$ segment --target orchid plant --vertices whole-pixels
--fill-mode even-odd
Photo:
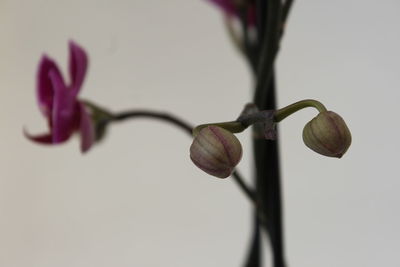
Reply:
[[[79,99],[78,94],[83,84],[88,64],[88,56],[84,49],[71,40],[69,44],[69,68],[70,84],[66,83],[56,63],[45,54],[40,61],[37,73],[37,98],[40,111],[47,120],[50,132],[36,136],[25,132],[26,137],[36,143],[55,145],[66,141],[75,133],[79,133],[81,140],[81,151],[86,152],[105,135],[108,126],[115,122],[140,117],[162,120],[180,128],[189,134],[194,139],[190,149],[190,157],[194,164],[209,175],[221,178],[232,177],[242,191],[254,205],[254,229],[248,255],[244,266],[262,266],[261,239],[264,233],[269,240],[271,245],[274,267],[286,267],[282,228],[282,214],[277,129],[276,125],[290,115],[305,107],[315,107],[319,114],[304,126],[303,139],[307,147],[324,156],[341,158],[351,145],[351,134],[343,119],[336,112],[328,111],[322,103],[309,99],[300,101],[283,108],[277,109],[275,97],[276,93],[274,63],[287,19],[293,0],[208,0],[221,9],[226,19],[228,32],[233,42],[241,51],[253,72],[255,86],[253,102],[246,105],[237,118],[226,122],[217,122],[207,123],[194,127],[176,116],[168,113],[149,110],[132,110],[114,113],[91,102]],[[234,134],[247,130],[251,125],[253,131],[254,163],[255,172],[254,183],[250,185],[246,184],[236,168],[242,158],[242,145]],[[232,25],[237,22],[241,24],[240,29]]]

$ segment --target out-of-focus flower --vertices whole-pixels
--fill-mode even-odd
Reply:
[[[190,148],[190,157],[194,164],[208,174],[221,178],[226,178],[232,173],[235,167],[240,161],[242,154],[242,148],[238,139],[230,132],[218,126],[207,126],[200,131],[195,138]]]
[[[303,130],[303,138],[304,142],[309,148],[318,153],[327,156],[341,158],[348,149],[351,144],[351,133],[343,119],[337,113],[330,111],[319,112],[317,116],[307,123]]]
[[[255,0],[207,0],[215,4],[221,8],[226,14],[226,15],[231,16],[240,17],[243,10],[246,12],[245,17],[246,15],[247,22],[252,25],[254,25],[256,20],[255,4]]]
[[[37,98],[40,109],[43,115],[47,118],[49,127],[49,133],[36,136],[25,133],[28,138],[35,142],[45,144],[58,144],[64,142],[70,138],[74,132],[79,132],[81,139],[81,152],[87,152],[95,140],[94,128],[91,117],[86,107],[83,102],[79,101],[77,97],[84,80],[88,64],[88,59],[85,51],[75,43],[70,40],[69,47],[69,65],[70,83],[66,84],[57,65],[51,58],[46,55],[43,56],[39,64],[37,76]]]

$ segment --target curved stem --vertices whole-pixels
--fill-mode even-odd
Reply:
[[[281,121],[290,115],[304,108],[308,107],[312,107],[316,108],[319,112],[323,112],[327,111],[326,107],[320,102],[315,100],[309,99],[305,100],[302,100],[280,109],[275,112],[274,120],[275,122],[279,122]]]
[[[172,115],[166,113],[147,110],[134,110],[132,111],[122,112],[112,116],[114,117],[107,122],[111,121],[113,122],[118,121],[122,121],[127,119],[140,118],[138,117],[149,118],[158,119],[167,122],[171,123],[176,126],[182,129],[189,134],[193,133],[192,132],[193,127],[188,123]]]
[[[193,129],[193,137],[197,136],[200,131],[204,128],[210,126],[217,126],[229,131],[233,133],[239,133],[243,131],[253,124],[258,123],[266,123],[273,122],[275,111],[273,110],[266,110],[260,111],[256,110],[258,111],[254,111],[240,115],[236,121],[223,122],[213,123],[202,124],[197,126]]]
[[[183,130],[191,136],[192,134],[193,126],[183,120],[172,115],[166,113],[147,110],[134,110],[132,111],[122,112],[114,115],[110,118],[103,121],[103,125],[112,122],[122,121],[127,119],[140,118],[140,117],[144,118],[148,118],[157,119],[163,121],[168,122],[174,125]],[[239,187],[252,203],[256,204],[255,194],[246,184],[242,178],[241,174],[236,170],[232,174],[234,180]]]

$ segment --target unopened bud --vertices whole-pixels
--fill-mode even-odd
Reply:
[[[209,126],[202,129],[195,138],[190,148],[190,157],[194,164],[208,174],[221,178],[226,178],[232,173],[235,167],[240,161],[242,154],[242,148],[238,139],[230,132],[218,126]]]
[[[303,141],[309,148],[318,153],[330,157],[334,157],[341,158],[351,144],[351,134],[343,119],[337,114],[331,111],[325,111],[320,113],[305,125],[303,132]]]

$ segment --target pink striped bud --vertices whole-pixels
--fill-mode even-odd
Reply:
[[[232,174],[235,167],[240,161],[242,154],[242,148],[238,139],[230,132],[218,126],[209,126],[202,129],[195,138],[190,148],[190,157],[194,164],[208,174],[221,178],[225,178]]]
[[[318,153],[330,157],[334,157],[341,158],[351,144],[351,134],[344,120],[337,114],[331,111],[326,111],[320,113],[305,125],[303,132],[303,141],[309,148]]]

